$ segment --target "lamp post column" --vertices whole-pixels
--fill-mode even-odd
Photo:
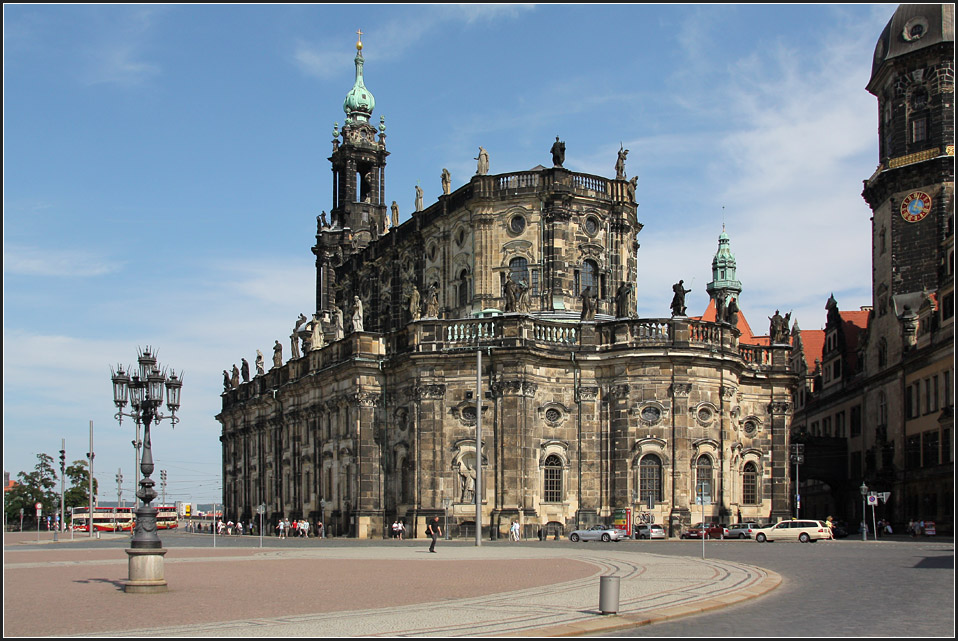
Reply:
[[[148,348],[139,355],[139,374],[130,378],[121,368],[113,374],[114,401],[119,411],[116,417],[121,424],[123,415],[131,417],[138,426],[142,423],[144,430],[142,457],[138,464],[142,475],[136,495],[141,501],[136,510],[136,523],[130,548],[126,550],[128,557],[129,579],[124,584],[124,591],[130,593],[153,593],[166,592],[168,587],[164,577],[163,562],[166,552],[157,534],[157,509],[149,505],[157,496],[151,476],[154,470],[151,436],[151,425],[167,418],[174,427],[178,420],[174,414],[179,408],[179,398],[182,381],[173,371],[167,378],[166,372],[159,369],[155,356]],[[167,406],[172,414],[168,417],[161,414],[159,410],[162,404],[164,386],[166,390]],[[122,411],[129,399],[132,411],[129,415]]]

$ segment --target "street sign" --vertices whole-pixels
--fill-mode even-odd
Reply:
[[[265,505],[261,504],[257,506],[257,514],[261,515],[265,513]]]
[[[873,493],[870,493],[867,497],[867,501],[868,505],[874,506],[878,504],[878,498],[877,494]]]
[[[42,503],[38,502],[35,505],[36,510],[36,514],[38,517],[41,516],[42,510]]]

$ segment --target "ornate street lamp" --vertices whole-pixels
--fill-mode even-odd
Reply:
[[[142,502],[137,508],[135,529],[130,549],[126,550],[129,557],[129,581],[124,585],[125,592],[163,592],[168,589],[163,574],[163,557],[166,553],[158,536],[156,522],[157,510],[149,504],[157,497],[153,481],[150,477],[154,470],[151,442],[151,425],[167,418],[173,427],[180,420],[174,415],[180,406],[180,393],[182,385],[182,374],[178,377],[174,371],[161,370],[152,349],[148,347],[139,353],[138,360],[139,372],[130,377],[121,366],[112,371],[114,402],[118,410],[115,417],[120,425],[124,416],[133,418],[138,430],[141,424],[144,429],[143,448],[140,469],[142,475],[136,495]],[[159,413],[164,399],[164,388],[169,416]],[[129,401],[131,412],[123,411]]]

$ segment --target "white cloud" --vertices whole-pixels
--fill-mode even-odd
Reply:
[[[104,84],[113,84],[129,86],[140,84],[163,71],[159,64],[146,60],[144,50],[148,45],[156,16],[165,9],[155,6],[140,6],[128,11],[108,11],[106,28],[99,32],[107,34],[88,47],[87,66],[82,78],[89,85]]]
[[[4,273],[31,276],[70,277],[88,277],[105,275],[119,270],[123,265],[100,255],[82,250],[60,250],[45,248],[10,245],[4,247]]]

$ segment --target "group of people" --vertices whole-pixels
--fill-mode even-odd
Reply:
[[[925,535],[926,525],[925,521],[923,520],[910,520],[907,526],[907,533],[914,537]]]
[[[276,527],[278,537],[282,539],[299,537],[302,538],[309,538],[310,532],[313,528],[307,519],[293,519],[285,518],[280,520]],[[325,530],[324,525],[321,521],[317,521],[313,535],[319,538],[324,538],[325,534]]]
[[[405,525],[402,521],[397,519],[392,523],[390,533],[391,538],[400,540],[404,540],[405,536]]]

